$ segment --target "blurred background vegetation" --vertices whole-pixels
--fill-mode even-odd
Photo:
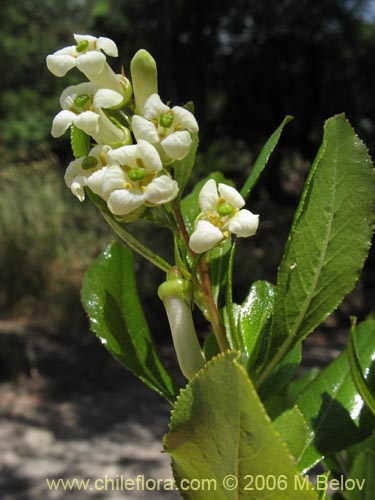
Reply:
[[[248,204],[251,211],[261,214],[261,227],[256,237],[240,244],[241,273],[236,273],[238,301],[246,294],[246,283],[262,277],[273,281],[291,220],[307,172],[321,140],[324,120],[336,113],[345,112],[360,136],[374,154],[375,140],[375,10],[373,0],[63,0],[13,0],[2,5],[0,49],[0,109],[2,124],[0,131],[0,280],[0,313],[2,318],[47,315],[56,322],[80,329],[85,320],[79,301],[79,289],[83,274],[89,263],[113,237],[90,203],[80,204],[65,187],[63,180],[64,169],[71,159],[68,137],[53,141],[50,135],[52,118],[59,111],[58,96],[67,85],[81,81],[81,74],[72,72],[61,80],[48,73],[45,64],[46,55],[73,43],[72,32],[111,37],[118,45],[121,58],[109,62],[118,73],[124,64],[127,73],[132,55],[141,47],[148,49],[158,61],[160,94],[163,100],[178,104],[193,100],[201,130],[200,153],[192,184],[212,170],[221,170],[240,187],[262,145],[286,114],[294,115],[294,121],[286,128],[279,147]],[[163,277],[143,261],[139,261],[141,294],[147,302],[150,319],[158,318],[158,334],[165,328],[159,319],[163,314],[155,293]],[[363,316],[371,307],[370,298],[375,286],[373,253],[360,286],[360,300],[353,312]],[[136,233],[161,249],[165,236],[142,223],[135,226]]]

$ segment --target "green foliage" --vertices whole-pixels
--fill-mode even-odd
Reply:
[[[80,129],[73,125],[71,127],[71,145],[74,157],[76,158],[80,158],[85,156],[89,154],[90,148],[90,143],[91,139],[87,134]]]
[[[135,279],[133,254],[119,243],[114,243],[105,250],[102,254],[91,266],[85,276],[82,291],[82,301],[86,311],[90,318],[91,328],[114,357],[143,381],[170,401],[175,398],[177,387],[160,360],[151,336],[138,296]]]
[[[348,348],[348,358],[352,376],[356,387],[360,395],[371,411],[375,416],[375,405],[374,388],[370,388],[363,373],[358,355],[356,343],[356,331],[354,321],[350,333]]]
[[[265,281],[257,281],[251,287],[248,295],[241,306],[239,316],[239,332],[241,344],[241,349],[246,356],[249,373],[253,373],[257,365],[259,365],[264,358],[266,353],[267,343],[271,325],[274,302],[274,289],[273,285]]]
[[[0,276],[3,287],[0,302],[0,309],[25,308],[43,303],[63,320],[67,309],[72,313],[72,308],[76,303],[77,317],[81,314],[79,306],[79,290],[84,269],[104,244],[108,235],[104,224],[100,222],[93,207],[82,205],[71,196],[64,183],[61,170],[54,157],[48,156],[44,163],[14,164],[8,162],[2,166],[0,173]]]
[[[364,406],[363,402],[359,397],[351,375],[347,352],[345,351],[325,369],[321,373],[296,400],[296,405],[302,413],[306,421],[309,430],[311,434],[298,464],[300,470],[304,471],[309,469],[324,456],[341,450],[364,439],[369,428],[361,429],[361,412]],[[375,356],[375,320],[369,320],[356,327],[356,334],[359,360],[363,371],[368,371]]]
[[[311,487],[302,491],[295,487],[295,477],[298,473],[287,449],[274,430],[251,382],[233,354],[227,354],[213,359],[180,394],[176,402],[171,418],[170,430],[164,440],[165,449],[172,457],[172,466],[178,485],[182,479],[217,479],[218,488],[211,492],[190,490],[183,493],[184,498],[193,500],[213,498],[220,500],[242,497],[249,499],[257,499],[264,498],[265,493],[275,495],[280,500],[304,500],[317,498]],[[257,490],[250,482],[250,476],[275,477],[269,485]],[[231,490],[225,488],[222,483],[228,475],[233,476],[231,481],[238,482],[238,487]]]
[[[373,167],[366,149],[344,117],[340,115],[326,121],[323,142],[312,168],[296,214],[282,261],[279,268],[272,332],[268,355],[268,361],[277,356],[279,360],[287,351],[319,325],[332,310],[340,303],[356,282],[368,252],[373,231],[375,211],[375,179]]]
[[[191,176],[192,171],[195,164],[197,149],[198,149],[199,139],[198,134],[192,134],[193,143],[188,153],[182,160],[178,160],[173,163],[174,178],[177,180],[179,187],[179,197],[181,197],[189,180]]]
[[[262,172],[266,166],[271,155],[279,140],[284,127],[292,120],[292,116],[287,116],[280,125],[274,132],[268,140],[265,145],[262,149],[258,156],[252,169],[246,181],[241,190],[241,194],[246,201],[250,193],[257,183],[259,179]]]

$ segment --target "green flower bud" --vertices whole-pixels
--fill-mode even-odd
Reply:
[[[218,205],[217,210],[218,214],[223,217],[226,216],[233,214],[234,208],[231,204],[225,203],[223,203]]]
[[[88,156],[84,158],[81,163],[81,168],[85,170],[88,170],[93,168],[97,166],[98,160],[93,156]]]
[[[80,94],[82,95],[78,95],[74,100],[74,105],[80,108],[83,108],[90,100],[90,96],[87,94]]]
[[[135,168],[131,168],[128,172],[128,176],[131,181],[142,181],[147,175],[147,173],[144,168],[141,168],[137,167]]]
[[[171,331],[175,350],[181,371],[188,380],[192,379],[199,370],[202,369],[206,361],[198,341],[193,321],[191,308],[190,304],[191,300],[191,284],[187,281],[180,278],[176,268],[172,268],[167,275],[167,280],[158,288],[158,295],[163,302],[166,310]]]
[[[169,128],[172,126],[173,120],[174,119],[173,114],[169,113],[164,113],[160,115],[160,117],[159,122],[161,126],[165,128]]]
[[[148,97],[153,94],[158,92],[157,75],[157,67],[154,58],[145,50],[141,48],[134,56],[130,65],[131,74],[136,106],[136,111],[141,112],[144,104]]]
[[[88,49],[89,45],[89,42],[87,40],[83,40],[79,42],[76,47],[76,51],[79,53],[81,53]]]

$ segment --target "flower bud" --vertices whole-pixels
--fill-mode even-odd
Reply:
[[[144,104],[150,95],[158,92],[157,73],[157,67],[154,58],[145,50],[141,48],[134,56],[130,65],[131,74],[136,106],[136,112],[141,113]]]
[[[167,277],[167,281],[161,284],[158,290],[159,297],[163,302],[166,310],[171,331],[175,350],[180,368],[185,377],[190,381],[194,376],[205,364],[205,358],[198,341],[193,321],[190,304],[191,298],[191,290],[189,282],[180,278],[177,268],[172,268]]]

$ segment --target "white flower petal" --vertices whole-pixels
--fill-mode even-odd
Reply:
[[[109,108],[117,106],[123,102],[123,96],[117,92],[113,90],[107,89],[100,89],[96,91],[94,96],[93,103],[96,108]]]
[[[80,95],[85,94],[90,95],[88,96],[94,95],[97,89],[96,85],[90,82],[85,82],[77,85],[73,85],[66,88],[62,93],[60,97],[60,104],[63,109],[68,109],[74,105],[74,101],[76,97]]]
[[[199,204],[201,209],[203,213],[212,212],[216,211],[217,204],[219,197],[215,180],[210,178],[204,185],[201,190],[199,194]]]
[[[106,37],[99,37],[97,41],[97,48],[101,50],[107,54],[108,55],[114,57],[118,57],[118,50],[117,46],[114,41]]]
[[[135,192],[125,189],[119,189],[112,192],[107,201],[107,204],[111,212],[116,215],[126,215],[132,212],[142,205],[144,204],[144,193]]]
[[[99,116],[97,113],[90,111],[86,111],[76,116],[74,121],[74,125],[89,135],[96,134],[98,131],[98,124]]]
[[[227,203],[231,204],[234,208],[241,208],[245,205],[245,201],[238,191],[234,188],[225,184],[221,183],[218,186],[218,190],[220,194],[221,197],[225,199]]]
[[[179,106],[174,106],[172,109],[174,117],[173,125],[174,129],[177,125],[178,126],[186,129],[193,133],[198,132],[199,128],[198,124],[193,114],[184,108]]]
[[[246,209],[242,209],[231,217],[229,221],[225,224],[224,229],[228,229],[238,237],[247,237],[251,236],[255,234],[258,228],[259,222],[259,216],[252,213]]]
[[[115,190],[122,189],[126,181],[126,179],[123,171],[120,166],[115,165],[111,165],[111,166],[103,168],[92,174],[88,179],[88,185],[92,191],[102,197],[103,199],[107,200],[110,194]]]
[[[137,145],[136,155],[142,159],[146,170],[149,172],[159,172],[162,168],[162,162],[160,158],[159,154],[154,146],[143,140],[140,140]]]
[[[47,55],[46,62],[47,66],[50,72],[56,76],[61,77],[65,76],[67,72],[71,69],[76,66],[76,58],[71,55],[67,54],[63,54],[59,55],[57,54]]]
[[[87,184],[87,177],[82,176],[78,176],[73,179],[73,180],[70,187],[73,194],[74,195],[82,202],[85,198],[85,193],[84,188]]]
[[[64,134],[65,132],[71,125],[75,120],[77,116],[72,112],[67,110],[63,110],[58,113],[55,117],[53,121],[51,133],[52,137],[58,137]]]
[[[144,140],[152,144],[159,143],[159,137],[156,130],[155,126],[153,123],[138,115],[134,115],[132,119],[132,127],[134,135],[137,141]]]
[[[82,159],[76,159],[72,161],[71,161],[68,166],[65,172],[64,179],[66,184],[68,188],[70,188],[72,184],[74,178],[78,176],[83,174],[83,169],[81,169],[81,163]]]
[[[103,69],[106,62],[106,57],[102,52],[96,51],[90,51],[78,56],[76,64],[78,69],[84,73],[87,73],[95,75],[100,73]]]
[[[215,226],[208,221],[200,220],[197,224],[196,228],[192,234],[190,238],[189,245],[194,252],[198,254],[205,252],[210,249],[214,247],[218,242],[222,240],[224,236],[222,232]]]
[[[135,167],[137,166],[136,161],[137,145],[129,145],[123,146],[112,150],[108,152],[108,157],[109,161],[115,161],[124,166]]]
[[[89,44],[89,50],[92,50],[95,45],[97,41],[97,38],[91,35],[89,35],[73,34],[74,38],[77,43],[78,44],[83,41],[87,41]]]
[[[171,109],[162,102],[158,94],[154,93],[149,96],[144,105],[142,112],[142,116],[148,120],[159,119],[159,115],[167,112]]]
[[[165,139],[163,139],[160,144],[168,157],[175,160],[179,160],[185,157],[189,150],[192,143],[192,140],[189,131],[177,131],[167,136]]]
[[[145,196],[145,200],[149,202],[157,205],[167,203],[174,199],[177,195],[179,190],[177,182],[167,175],[163,175],[152,180],[150,184],[146,187]]]

